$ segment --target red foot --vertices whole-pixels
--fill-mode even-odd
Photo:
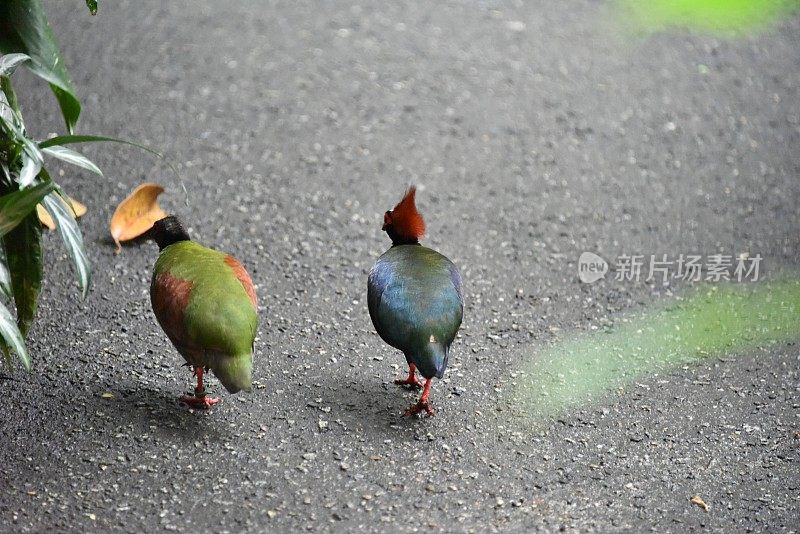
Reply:
[[[398,379],[394,381],[395,384],[400,385],[407,385],[413,388],[417,389],[423,387],[423,383],[416,378],[416,365],[412,363],[409,366],[409,373],[407,378],[403,379]]]
[[[393,382],[398,385],[405,385],[410,386],[413,388],[418,389],[423,387],[423,383],[416,378],[417,377],[412,375],[407,378],[403,379],[397,379]]]
[[[412,416],[417,414],[423,411],[429,416],[435,416],[435,411],[432,407],[428,401],[420,401],[415,404],[411,406],[404,412],[404,416]]]
[[[192,408],[197,409],[208,409],[219,402],[220,398],[214,398],[206,396],[199,397],[195,396],[184,395],[184,396],[179,397],[179,401],[187,405]]]
[[[404,416],[410,416],[415,415],[423,411],[425,411],[428,416],[434,416],[435,412],[429,402],[429,395],[432,382],[432,378],[427,378],[420,398],[418,402],[410,407],[404,412]],[[412,366],[411,370],[412,374],[415,370]]]
[[[219,402],[219,398],[213,398],[206,396],[203,383],[204,367],[194,367],[194,374],[197,378],[197,385],[195,388],[195,393],[193,396],[189,395],[185,395],[179,398],[179,401],[186,404],[192,408],[199,409],[208,409]]]

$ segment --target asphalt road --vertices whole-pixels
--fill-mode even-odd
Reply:
[[[588,286],[578,281],[576,259],[586,249],[612,259],[620,254],[760,253],[766,275],[798,268],[800,175],[800,19],[795,15],[767,31],[728,39],[678,30],[636,36],[606,2],[256,2],[104,2],[93,19],[79,0],[45,5],[85,107],[78,131],[119,136],[159,147],[179,166],[186,192],[165,165],[134,149],[103,145],[83,149],[107,174],[102,179],[65,167],[60,182],[90,209],[81,222],[94,270],[93,291],[82,302],[57,235],[46,237],[46,278],[39,316],[29,339],[36,370],[0,380],[0,529],[7,532],[520,531],[798,531],[799,509],[800,352],[797,344],[778,343],[742,354],[728,353],[641,377],[634,383],[548,419],[533,418],[513,398],[521,367],[560,341],[666,301],[688,287],[607,279]],[[134,242],[116,257],[107,224],[115,205],[143,180],[165,184],[164,208],[181,215],[198,241],[235,254],[252,273],[261,299],[254,392],[230,396],[209,413],[190,412],[174,399],[192,386],[190,374],[155,322],[148,302],[149,277],[158,249],[150,242]],[[417,396],[391,384],[403,371],[403,358],[375,336],[366,308],[366,271],[389,243],[380,229],[383,214],[411,183],[419,184],[418,205],[428,221],[428,243],[462,268],[467,306],[446,378],[433,385],[436,418],[404,419],[400,414]],[[31,76],[20,75],[20,95],[30,126],[40,137],[62,129],[51,95]],[[689,500],[697,494],[711,507],[706,513]]]

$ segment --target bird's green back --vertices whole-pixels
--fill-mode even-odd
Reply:
[[[155,275],[166,273],[175,278],[192,282],[192,287],[188,302],[183,314],[183,324],[188,339],[193,345],[235,356],[251,353],[257,326],[257,316],[255,307],[233,269],[226,261],[227,255],[191,241],[180,241],[166,247],[161,253],[155,265]]]

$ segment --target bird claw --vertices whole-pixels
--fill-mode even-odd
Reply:
[[[220,400],[219,398],[215,398],[204,396],[199,397],[195,396],[184,395],[184,396],[179,397],[179,401],[187,405],[191,408],[198,409],[210,409],[213,405],[217,404]]]
[[[420,401],[409,407],[404,413],[403,416],[412,416],[424,411],[428,416],[435,416],[435,411],[432,407],[429,402],[425,401]]]
[[[403,379],[397,379],[393,382],[398,385],[409,386],[415,389],[419,389],[423,387],[423,383],[415,377],[411,377]]]

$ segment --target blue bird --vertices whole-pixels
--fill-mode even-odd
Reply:
[[[416,377],[417,369],[426,380],[421,397],[418,402],[407,409],[404,415],[413,415],[424,411],[431,416],[435,415],[429,397],[433,377],[441,379],[446,369],[450,347],[461,325],[463,314],[463,296],[461,278],[456,266],[445,256],[420,244],[419,239],[425,234],[425,224],[415,205],[415,188],[411,186],[395,209],[385,212],[383,229],[392,240],[392,247],[377,259],[368,276],[368,307],[373,324],[377,332],[386,343],[403,352],[409,367],[408,378],[396,380],[396,384],[418,388],[424,385]]]

